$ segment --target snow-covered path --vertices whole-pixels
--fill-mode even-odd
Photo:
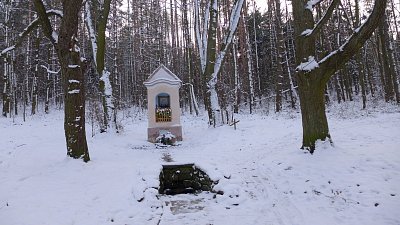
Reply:
[[[399,225],[400,221],[397,213],[400,209],[400,113],[377,114],[373,116],[345,119],[329,118],[335,148],[322,142],[313,156],[298,150],[301,143],[301,122],[297,115],[292,118],[273,116],[248,115],[239,117],[238,130],[231,127],[207,128],[205,118],[183,117],[184,141],[178,146],[160,149],[146,141],[146,120],[124,120],[125,131],[121,135],[97,134],[92,138],[88,135],[89,146],[92,161],[87,164],[66,157],[61,113],[33,118],[26,123],[0,118],[0,224],[16,225],[59,224],[83,224],[87,225],[110,224],[180,224],[274,224],[278,225],[333,224],[378,224]],[[224,194],[203,193],[196,195],[157,196],[159,173],[163,164],[173,164],[194,163],[208,173],[213,180],[220,180],[215,190],[222,190]]]

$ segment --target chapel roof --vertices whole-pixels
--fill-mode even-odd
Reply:
[[[160,65],[149,77],[144,83],[145,86],[152,86],[161,83],[166,83],[172,85],[178,85],[180,86],[182,82],[179,78],[166,67],[164,65]]]

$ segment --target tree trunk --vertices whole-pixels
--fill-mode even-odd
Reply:
[[[214,69],[216,58],[216,48],[217,27],[218,15],[217,0],[211,0],[210,7],[209,11],[210,19],[207,37],[207,50],[206,59],[207,57],[206,65],[203,77],[205,78],[206,93],[205,94],[205,104],[208,112],[209,120],[209,124],[215,126],[215,122],[216,118],[215,118],[219,113],[220,109],[218,100],[218,96],[216,90],[216,82],[210,82],[213,77],[218,75],[214,73]]]
[[[284,69],[285,63],[284,53],[285,51],[285,43],[283,34],[283,30],[282,25],[283,27],[282,17],[281,13],[280,0],[275,0],[275,24],[276,30],[275,34],[277,47],[276,50],[276,55],[277,53],[276,59],[277,61],[275,86],[276,102],[276,109],[275,107],[276,112],[280,112],[282,109],[282,95],[283,83],[284,79],[283,79],[285,68]],[[271,0],[271,4],[272,6],[272,2]]]
[[[365,80],[365,69],[364,71],[365,66],[362,63],[362,57],[361,53],[358,53],[357,56],[357,61],[359,73],[360,81],[361,90],[362,98],[362,109],[365,109],[366,107],[366,99],[367,101],[366,94],[366,90],[365,85],[366,87]]]
[[[80,65],[80,57],[78,52],[71,52],[64,56],[61,63],[64,80],[64,91],[65,101],[64,105],[65,109],[64,127],[67,146],[67,153],[70,157],[77,158],[81,158],[86,162],[90,160],[86,138],[85,125],[85,98],[84,75],[81,67],[79,66],[74,68],[70,65]]]
[[[356,60],[359,74],[358,72],[360,82],[362,98],[362,109],[365,109],[366,107],[366,101],[365,74],[365,67],[362,62],[362,51],[360,51],[356,56]],[[355,3],[355,25],[358,26],[360,25],[360,14],[359,1],[356,0]]]
[[[33,75],[32,83],[31,106],[31,115],[35,115],[36,111],[37,111],[38,97],[38,81],[37,83],[39,72],[39,56],[40,42],[39,29],[36,34],[35,49],[35,69]]]
[[[336,93],[338,103],[340,104],[342,99],[341,91],[338,79],[339,79],[338,76],[340,75],[336,74],[333,78],[334,86]]]
[[[9,64],[8,57],[9,59],[9,54],[7,53],[3,58],[4,61],[3,66],[4,71],[3,76],[2,98],[3,103],[2,114],[5,118],[10,112],[10,95],[9,70]],[[4,41],[7,46],[9,45],[9,33],[8,26],[5,26],[4,35],[5,33],[5,39]],[[6,4],[5,17],[5,22],[9,23],[10,11],[10,6]]]
[[[8,72],[9,65],[6,57],[4,57],[4,62],[3,66],[4,66],[3,85],[2,95],[3,105],[2,114],[5,118],[10,112],[10,97],[9,90],[10,92],[9,74],[9,70]]]
[[[239,78],[238,74],[237,57],[236,48],[237,50],[236,40],[233,44],[232,50],[234,66],[234,96],[233,111],[234,113],[238,113],[239,109]]]
[[[376,96],[375,95],[375,88],[374,83],[375,85],[373,74],[372,76],[371,69],[371,65],[370,65],[366,62],[370,61],[365,57],[364,57],[365,59],[364,64],[366,68],[366,71],[367,75],[366,73],[368,80],[368,84],[371,94],[372,97]]]
[[[58,52],[58,56],[60,60],[64,84],[64,96],[65,100],[64,107],[65,112],[64,125],[67,148],[67,153],[70,157],[77,158],[81,158],[86,162],[90,160],[86,138],[85,125],[85,96],[84,73],[85,68],[82,68],[83,63],[81,62],[79,49],[76,43],[74,43],[74,39],[78,23],[74,22],[74,18],[70,18],[70,20],[65,21],[65,23],[60,26],[69,26],[73,29],[63,29],[69,31],[67,35],[71,38],[62,39],[62,33],[60,33],[60,48]],[[64,13],[69,10],[76,11],[69,8],[76,6],[72,4],[68,4],[68,6],[64,5]],[[73,50],[65,47],[72,46]],[[76,21],[77,19],[77,13],[76,15]]]
[[[316,140],[323,140],[323,141],[327,139],[331,142],[328,126],[328,124],[325,112],[325,101],[324,90],[325,86],[323,82],[319,79],[317,75],[310,76],[299,76],[298,82],[299,86],[299,96],[302,115],[303,129],[303,140],[302,149],[308,150],[311,153],[313,153],[315,149],[315,144]]]

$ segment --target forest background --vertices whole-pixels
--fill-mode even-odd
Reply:
[[[201,60],[201,47],[196,35],[196,23],[203,27],[207,1],[175,0],[112,0],[108,1],[88,1],[80,11],[76,39],[80,49],[80,56],[87,60],[84,81],[86,105],[86,116],[101,132],[111,127],[117,131],[123,127],[118,122],[118,114],[131,107],[147,108],[146,90],[142,82],[161,64],[165,65],[184,82],[180,92],[180,102],[182,110],[191,113],[198,113],[207,106],[208,78],[204,76]],[[221,111],[229,118],[233,112],[279,112],[285,110],[300,110],[296,76],[296,52],[291,1],[266,0],[262,1],[244,1],[232,43],[225,56],[216,84],[216,90]],[[40,111],[50,113],[52,108],[64,108],[65,93],[63,89],[66,80],[62,80],[60,63],[54,44],[42,28],[26,33],[26,29],[37,18],[34,2],[26,0],[7,0],[0,3],[0,45],[3,61],[0,65],[3,74],[0,84],[2,88],[2,116],[9,117],[32,115]],[[385,14],[378,28],[356,55],[330,79],[325,88],[325,103],[352,101],[360,102],[360,110],[375,106],[377,101],[400,103],[398,83],[400,67],[399,1],[388,0]],[[369,15],[373,6],[373,1],[342,0],[317,37],[316,57],[320,59],[344,44],[353,32]],[[217,47],[224,44],[224,35],[229,29],[231,11],[237,1],[224,0],[219,2],[217,9],[218,17],[216,33]],[[93,50],[93,36],[90,31],[91,26],[98,32],[104,30],[104,66],[99,69],[97,52]],[[57,10],[62,9],[61,1],[42,1],[56,16],[49,17],[55,32],[59,30],[60,17]],[[321,19],[331,3],[327,1],[320,1],[314,8],[315,20]],[[108,102],[109,113],[105,113],[104,102]],[[197,3],[199,7],[199,15],[195,16]],[[11,52],[9,46],[19,45]],[[106,74],[110,82],[104,82]],[[105,17],[104,11],[110,13]],[[108,95],[103,89],[109,90]]]

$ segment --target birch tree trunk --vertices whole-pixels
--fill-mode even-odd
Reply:
[[[243,18],[245,38],[246,46],[246,50],[248,74],[249,90],[249,111],[251,115],[253,112],[255,96],[254,92],[253,69],[252,50],[251,46],[249,33],[247,29],[247,25],[246,22],[248,17],[247,16],[247,7],[245,4],[242,20]]]
[[[215,126],[218,121],[217,120],[216,116],[220,115],[219,114],[220,110],[217,91],[216,93],[217,73],[216,75],[214,69],[216,58],[216,52],[217,54],[216,47],[217,49],[216,42],[217,29],[218,13],[218,0],[210,0],[209,16],[210,20],[207,34],[207,46],[206,63],[204,72],[203,76],[206,82],[207,80],[206,86],[207,86],[205,98],[205,105],[208,112],[209,120],[209,124]]]
[[[104,0],[103,4],[100,5],[98,12],[100,15],[99,19],[93,19],[91,14],[92,8],[90,2],[86,0],[85,7],[85,22],[87,26],[92,46],[92,50],[97,72],[100,77],[99,86],[100,91],[102,100],[103,112],[103,119],[101,128],[101,132],[106,132],[111,127],[112,113],[114,111],[114,107],[111,82],[110,81],[110,72],[106,69],[105,64],[106,38],[105,32],[106,32],[108,18],[110,10],[111,0]],[[97,21],[96,30],[93,24],[93,21]]]
[[[234,100],[233,111],[234,113],[238,113],[239,111],[239,78],[237,60],[237,45],[235,40],[232,47],[233,58],[234,64]]]
[[[197,43],[199,48],[201,65],[203,72],[203,77],[205,80],[206,91],[205,96],[205,105],[208,112],[209,120],[209,124],[215,127],[223,124],[223,120],[219,103],[218,94],[216,89],[218,81],[218,77],[228,49],[232,43],[234,35],[236,31],[240,17],[240,13],[243,5],[244,0],[235,0],[231,13],[228,27],[220,45],[218,47],[219,51],[217,51],[217,39],[218,13],[218,0],[211,0],[205,11],[203,26],[204,25],[202,35],[200,32],[200,26],[199,5],[198,0],[195,3],[196,31]],[[208,33],[205,33],[206,29]]]

